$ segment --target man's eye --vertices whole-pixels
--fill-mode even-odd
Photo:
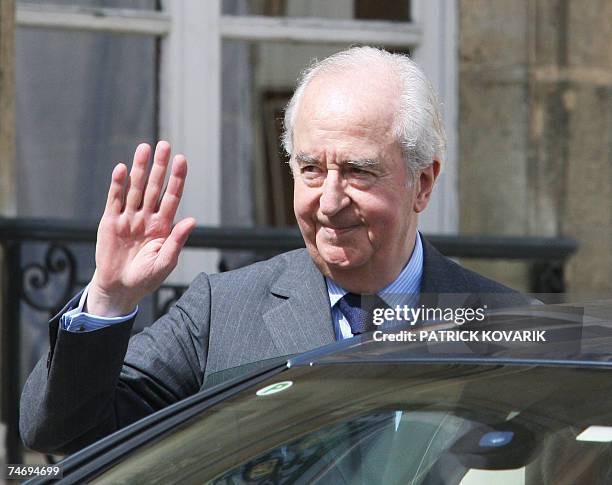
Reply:
[[[371,175],[371,172],[367,170],[357,167],[351,167],[350,169],[350,173],[355,175],[362,176]]]
[[[319,167],[315,165],[307,165],[301,167],[301,173],[306,174],[317,174],[321,171]]]

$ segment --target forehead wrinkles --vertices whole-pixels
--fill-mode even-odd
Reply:
[[[394,107],[378,104],[360,102],[339,111],[324,103],[315,103],[305,106],[301,111],[296,124],[296,130],[323,130],[330,133],[336,132],[345,134],[350,133],[361,136],[375,134],[382,136],[391,133],[395,116]]]
[[[322,110],[317,112],[311,112],[307,109],[302,112],[294,131],[295,149],[309,152],[332,149],[348,157],[357,156],[362,159],[364,155],[369,157],[377,155],[379,152],[395,142],[395,132],[393,128],[393,120],[389,113],[385,116],[384,111],[375,110],[346,112],[338,114],[328,114]],[[371,153],[353,153],[364,149]]]

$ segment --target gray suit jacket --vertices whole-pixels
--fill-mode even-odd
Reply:
[[[40,360],[30,375],[23,390],[21,403],[20,430],[25,444],[30,448],[49,453],[71,453],[114,431],[172,403],[198,392],[211,373],[256,361],[305,351],[333,342],[334,335],[326,283],[305,249],[300,249],[238,270],[209,276],[201,273],[168,313],[152,325],[130,339],[132,321],[114,325],[94,332],[74,333],[59,329],[59,316],[78,303],[79,294],[50,322],[50,348],[48,356]],[[485,302],[489,308],[529,304],[529,300],[523,295],[461,267],[440,254],[424,239],[424,268],[421,286],[422,302],[427,305],[477,306]]]

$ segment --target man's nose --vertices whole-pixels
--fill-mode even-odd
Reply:
[[[334,170],[329,171],[322,188],[322,192],[319,203],[321,213],[327,216],[332,216],[337,213],[350,204],[350,200],[345,191],[345,184],[343,178]]]

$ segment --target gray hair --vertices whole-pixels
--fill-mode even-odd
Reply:
[[[384,50],[366,46],[351,48],[337,53],[320,61],[315,60],[312,65],[303,71],[298,81],[297,87],[285,110],[284,123],[284,132],[282,138],[283,147],[289,156],[293,156],[293,130],[299,107],[306,87],[312,79],[321,74],[340,72],[344,70],[362,70],[366,65],[374,63],[388,67],[397,77],[401,87],[399,106],[394,123],[395,136],[401,147],[409,173],[414,175],[420,170],[429,167],[435,158],[442,163],[446,145],[444,129],[441,121],[440,106],[437,95],[424,73],[407,55],[393,54]]]

